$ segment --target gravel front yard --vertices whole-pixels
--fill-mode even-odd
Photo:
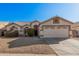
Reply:
[[[55,50],[51,50],[53,49],[49,47],[49,46],[45,41],[35,37],[31,38],[32,37],[20,37],[16,38],[0,38],[0,53],[6,53],[19,54],[48,54],[46,55],[51,54],[55,55],[57,54],[53,51]]]

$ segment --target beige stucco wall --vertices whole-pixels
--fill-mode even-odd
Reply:
[[[24,28],[22,28],[19,26],[15,24],[13,24],[11,25],[6,27],[7,31],[9,31],[13,25],[14,26],[18,28],[16,29],[14,30],[18,30],[19,35],[24,35]]]

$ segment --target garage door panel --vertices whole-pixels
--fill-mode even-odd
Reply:
[[[69,36],[59,35],[60,36],[54,35],[44,35],[44,37],[48,37],[57,38],[65,38]]]
[[[55,30],[50,29],[46,29],[45,31],[44,29],[43,35],[44,33],[44,37],[57,37],[55,38],[60,37],[68,37],[68,29],[53,29]]]

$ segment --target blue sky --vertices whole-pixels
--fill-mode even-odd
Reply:
[[[58,16],[62,17],[69,20],[73,22],[75,22],[79,21],[79,4],[72,4],[74,3],[68,4],[69,3],[66,4],[62,3],[64,4],[58,3],[50,3],[52,4],[48,3],[50,4],[46,3],[41,4],[43,3],[36,3],[38,4],[34,3],[15,3],[17,4],[13,3],[0,3],[0,21],[7,21],[12,22],[21,21],[25,21],[29,22],[35,20],[43,21],[48,19],[57,15]]]

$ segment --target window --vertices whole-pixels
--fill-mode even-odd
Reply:
[[[59,24],[59,19],[54,19],[53,22],[53,24]]]

